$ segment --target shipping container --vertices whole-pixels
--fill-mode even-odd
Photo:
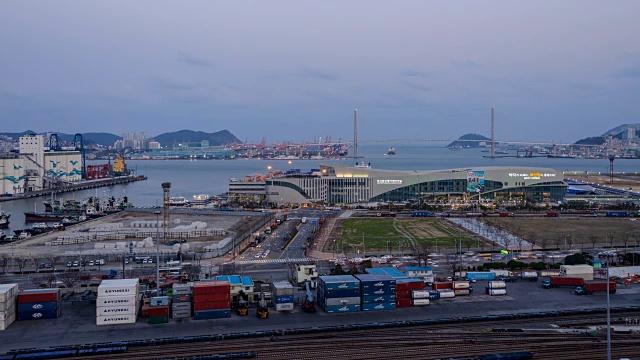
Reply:
[[[333,276],[319,276],[319,285],[326,290],[335,290],[360,289],[360,281],[351,275],[337,275]]]
[[[429,291],[429,300],[435,301],[433,300],[439,300],[440,298],[440,293],[439,291],[435,291],[431,290],[433,291]]]
[[[466,275],[466,279],[468,280],[472,280],[481,281],[486,280],[488,281],[497,279],[496,278],[496,273],[492,272],[467,272]]]
[[[422,298],[424,299],[414,299],[413,301],[413,305],[416,306],[420,306],[429,305],[430,303],[430,299],[426,298]]]
[[[593,282],[585,282],[584,286],[580,288],[582,289],[581,293],[586,295],[590,295],[596,292],[606,292],[608,283],[609,294],[616,294],[617,286],[615,282],[597,281]]]
[[[152,297],[150,300],[150,305],[151,307],[162,306],[168,306],[169,304],[169,297],[167,296],[160,296],[156,297]]]
[[[448,289],[444,289],[438,292],[440,292],[440,299],[453,298],[455,297],[455,292],[452,290]]]
[[[526,280],[533,282],[537,281],[538,279],[538,273],[536,272],[526,272],[526,271],[521,273],[521,279]]]
[[[178,303],[173,303],[171,306],[172,310],[191,310],[192,306],[192,304],[188,302],[176,302]]]
[[[384,275],[372,274],[360,274],[355,276],[360,282],[362,289],[373,288],[381,288],[394,287],[395,289],[396,284],[396,280],[390,276],[385,274]]]
[[[136,322],[136,315],[111,315],[109,316],[96,316],[96,325],[102,326],[103,325],[129,324],[132,324]]]
[[[432,285],[432,289],[434,290],[449,289],[453,289],[453,283],[451,282],[434,282]]]
[[[456,289],[454,290],[455,296],[466,296],[470,295],[470,290],[468,289]]]
[[[19,303],[17,306],[17,311],[21,312],[25,311],[29,311],[52,310],[57,310],[60,305],[60,303],[56,301],[51,302],[45,302],[23,303]]]
[[[172,302],[175,303],[182,303],[186,302],[188,303],[192,301],[191,295],[187,294],[177,295],[174,293],[174,294],[172,297]]]
[[[127,296],[116,296],[98,297],[96,301],[96,307],[115,306],[131,306],[137,304],[137,296],[133,295]]]
[[[506,288],[506,282],[504,281],[489,281],[488,283],[488,287],[491,289],[497,289]]]
[[[292,303],[278,303],[280,304],[276,304],[275,307],[276,311],[290,311],[294,309],[294,304]]]
[[[230,299],[230,293],[226,292],[228,293],[211,294],[201,295],[194,295],[192,300],[196,303],[201,302],[222,301],[229,301]]]
[[[357,312],[361,311],[361,305],[357,304],[358,305],[350,305],[332,306],[328,306],[323,308],[323,310],[327,313],[342,313],[353,312]]]
[[[148,320],[148,323],[151,324],[164,324],[169,322],[169,317],[168,315],[166,316],[150,316]]]
[[[487,294],[491,296],[500,296],[508,294],[506,288],[500,288],[494,289],[487,287],[486,288],[486,294]]]
[[[194,283],[193,294],[195,296],[200,295],[219,294],[230,293],[230,289],[231,290],[229,281],[201,281]]]
[[[375,303],[363,304],[361,308],[362,308],[362,311],[375,311],[390,310],[394,310],[396,309],[396,305],[395,300],[394,302],[382,303]]]
[[[397,291],[396,294],[396,298],[410,299],[412,291],[410,290],[403,290],[401,291]]]
[[[396,299],[396,306],[397,308],[408,307],[412,307],[413,305],[413,299]]]
[[[194,320],[207,320],[214,319],[229,318],[231,317],[230,310],[228,309],[222,309],[220,310],[207,310],[195,311],[194,314]]]
[[[430,291],[426,290],[413,290],[411,296],[411,298],[416,299],[422,299],[429,298],[430,294]]]
[[[361,290],[358,288],[354,289],[332,290],[326,290],[319,287],[317,288],[318,297],[332,298],[343,297],[350,297],[361,296]]]
[[[107,316],[108,315],[121,315],[119,314],[135,315],[137,311],[137,306],[133,305],[128,306],[123,306],[101,307],[96,307],[96,316],[103,315]]]
[[[0,284],[0,303],[5,303],[10,301],[11,300],[15,300],[19,292],[19,288],[18,284]]]
[[[582,278],[585,280],[593,280],[593,267],[589,265],[584,264],[582,265],[562,265],[560,268],[559,277],[565,277]]]
[[[452,287],[455,291],[455,289],[469,289],[470,285],[469,281],[455,281],[452,283]]]
[[[228,301],[213,301],[209,302],[197,302],[193,304],[193,309],[197,311],[208,310],[213,310],[230,309],[230,302]]]
[[[16,306],[16,300],[14,299],[12,299],[8,301],[10,302],[0,302],[0,312],[8,311],[6,310],[8,309],[14,309]]]
[[[15,319],[16,312],[15,310],[11,310],[13,311],[0,312],[0,321],[6,321],[11,319]]]
[[[191,286],[187,284],[173,284],[172,294],[175,296],[176,295],[190,295],[192,291]]]
[[[630,212],[620,211],[608,211],[605,213],[606,217],[628,217],[630,216]]]
[[[59,309],[52,310],[28,311],[17,311],[17,320],[34,320],[53,319],[57,319],[59,316]]]
[[[371,287],[364,289],[361,290],[361,295],[364,296],[372,296],[391,295],[395,295],[396,293],[396,289],[394,285],[393,287],[373,288]]]
[[[187,318],[191,317],[191,310],[173,310],[172,313],[172,318]]]
[[[323,298],[323,303],[327,306],[353,305],[357,304],[361,304],[361,298],[359,297],[346,297],[344,298]]]
[[[421,279],[409,278],[405,278],[403,279],[396,279],[396,289],[397,291],[404,290],[402,291],[409,290],[420,290],[424,289],[425,285],[423,280]]]
[[[551,287],[570,286],[574,287],[577,286],[584,286],[585,282],[583,278],[579,277],[554,276],[550,277],[550,283]]]
[[[276,282],[272,283],[272,288],[271,286],[272,291],[276,297],[279,296],[293,296],[294,292],[294,288],[289,282],[283,281],[279,281],[281,282]]]
[[[165,316],[169,316],[169,307],[167,306],[163,306],[153,307],[153,306],[149,308],[149,313],[148,311],[149,317]]]
[[[137,295],[139,288],[139,279],[120,279],[118,280],[103,280],[99,285],[97,293],[98,297],[114,296],[131,295]]]
[[[18,295],[17,302],[20,303],[26,303],[47,302],[55,302],[59,301],[60,297],[59,295],[59,291],[54,291],[52,292],[30,293],[22,293]]]
[[[277,296],[274,298],[274,302],[277,304],[282,303],[292,303],[294,302],[294,298],[292,295],[289,295],[285,296]]]
[[[395,304],[396,299],[396,295],[383,295],[379,296],[363,296],[362,299],[362,304],[377,303],[389,303],[393,302]]]

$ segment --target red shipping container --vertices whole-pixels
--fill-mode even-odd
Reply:
[[[396,298],[399,299],[411,299],[411,291],[409,290],[402,290],[400,291],[396,291]]]
[[[413,305],[413,300],[411,299],[401,299],[397,298],[396,301],[396,307],[400,308],[401,307],[412,307]]]
[[[141,309],[141,313],[140,316],[144,318],[149,317],[149,313],[150,305],[146,304],[148,305],[143,305]]]
[[[405,291],[410,290],[410,286],[409,283],[396,283],[396,292],[401,291]]]
[[[223,293],[230,293],[230,285],[228,281],[214,281],[212,282],[198,282],[194,283],[194,295],[218,294]]]
[[[432,286],[432,290],[447,289],[453,289],[453,283],[451,282],[434,282]]]
[[[214,301],[212,302],[206,302],[194,303],[194,311],[205,310],[230,309],[230,302],[228,301]]]
[[[422,290],[426,287],[425,286],[424,282],[410,282],[409,285],[409,289],[412,290]]]
[[[23,293],[18,295],[18,303],[45,302],[54,302],[58,301],[58,292],[46,292],[42,293],[31,293],[27,294]]]
[[[158,307],[149,307],[148,313],[149,317],[160,316],[169,316],[169,307],[167,306],[162,306]]]
[[[201,302],[220,301],[229,301],[230,299],[230,293],[226,292],[228,293],[220,294],[213,294],[201,295],[197,295],[193,298],[195,303]]]

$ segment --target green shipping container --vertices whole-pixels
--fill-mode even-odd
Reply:
[[[148,323],[151,324],[161,324],[168,323],[169,321],[169,317],[167,316],[156,316],[152,317],[149,317],[149,319]]]

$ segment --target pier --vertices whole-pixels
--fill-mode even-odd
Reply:
[[[70,184],[65,184],[58,188],[31,192],[12,196],[0,196],[0,202],[44,196],[51,196],[49,195],[83,190],[101,187],[116,185],[146,180],[148,177],[141,175],[130,176],[125,176],[86,181]]]

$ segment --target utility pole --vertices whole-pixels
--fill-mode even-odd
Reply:
[[[157,210],[153,212],[156,216],[156,292],[157,290],[156,296],[160,296],[159,284],[160,282],[159,268],[160,264],[159,247],[159,216],[161,212]]]

